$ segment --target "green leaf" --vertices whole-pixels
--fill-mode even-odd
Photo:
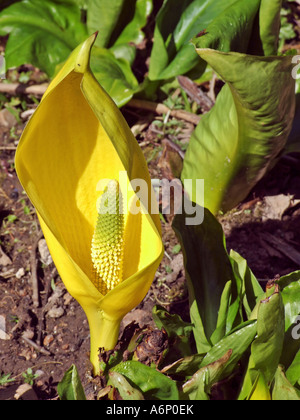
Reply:
[[[79,400],[86,400],[85,394],[80,379],[76,366],[72,365],[68,371],[65,374],[61,382],[58,384],[57,389],[59,396],[61,400],[66,400],[70,401]]]
[[[178,400],[179,396],[176,383],[166,376],[156,370],[137,361],[126,361],[128,362],[123,362],[114,367],[111,371],[120,373],[132,384],[140,390],[143,394],[145,399],[162,400]]]
[[[239,398],[244,399],[248,397],[250,393],[258,373],[261,372],[269,385],[273,379],[279,363],[283,347],[284,337],[284,308],[282,298],[277,286],[267,290],[266,298],[260,301],[257,307],[257,335],[251,346],[251,354],[249,360],[248,369],[244,381],[241,393]]]
[[[232,263],[232,267],[235,275],[240,277],[242,285],[243,304],[246,314],[249,320],[251,314],[259,299],[263,296],[264,292],[260,285],[258,281],[249,267],[246,260],[235,251],[231,250],[230,253],[230,258]]]
[[[179,315],[175,314],[171,314],[167,312],[164,308],[158,305],[155,305],[152,311],[153,319],[157,327],[160,329],[164,328],[167,333],[169,337],[180,336],[184,336],[189,337],[193,329],[193,325],[189,323],[183,321]]]
[[[161,372],[166,374],[169,375],[176,375],[176,377],[182,377],[187,378],[185,377],[191,376],[197,371],[199,370],[202,361],[205,355],[203,354],[193,354],[193,355],[182,358],[178,360],[177,360],[171,364],[164,367],[161,371]]]
[[[152,10],[152,0],[94,0],[89,3],[87,15],[87,25],[90,33],[99,31],[101,35],[96,41],[96,46],[109,48],[118,45],[132,43],[139,44],[144,38],[144,34],[141,29],[147,24],[147,18],[150,14]]]
[[[230,304],[232,289],[232,282],[230,279],[225,285],[223,292],[221,296],[216,328],[211,336],[210,340],[213,345],[220,341],[226,334],[227,330],[228,318],[229,314]],[[230,323],[229,330],[233,324]]]
[[[109,95],[113,98],[116,104],[120,107],[124,105],[132,98],[133,94],[137,91],[139,86],[137,81],[131,70],[129,63],[123,59],[117,59],[110,50],[94,47],[92,51],[91,60],[91,68],[96,78]]]
[[[141,43],[145,37],[145,33],[141,30],[147,25],[147,20],[151,13],[153,8],[153,0],[126,0],[126,6],[124,11],[126,12],[128,17],[126,22],[126,26],[124,23],[124,28],[120,34],[116,39],[115,45],[120,45],[132,43],[137,44]],[[122,18],[124,19],[126,13],[122,12]],[[130,12],[130,3],[132,3],[132,12]]]
[[[227,254],[224,235],[222,227],[213,215],[206,209],[204,209],[204,220],[202,224],[198,225],[186,225],[186,213],[176,215],[173,222],[173,228],[181,244],[184,257],[184,263],[189,292],[191,321],[194,325],[194,335],[196,342],[198,353],[203,353],[208,351],[212,345],[210,338],[217,327],[218,321],[218,313],[224,288],[232,280],[231,305],[234,309],[234,313],[231,317],[231,327],[237,315],[239,307],[238,291],[228,254]]]
[[[289,381],[292,385],[294,385],[298,383],[300,386],[300,350],[298,350],[298,352],[286,372],[286,376]],[[299,327],[298,330],[299,332]]]
[[[144,400],[144,398],[141,392],[130,385],[128,381],[126,380],[124,376],[117,372],[111,372],[113,371],[109,372],[109,378],[108,385],[112,385],[116,388],[117,388],[119,392],[122,399],[125,400]]]
[[[296,109],[291,132],[289,136],[283,153],[287,154],[296,152],[300,152],[300,89],[299,87],[299,91],[296,95]],[[297,81],[300,87],[300,77]]]
[[[265,56],[277,55],[281,22],[280,14],[283,1],[281,0],[261,0],[261,3],[259,15],[259,23],[260,37],[262,45],[262,51]]]
[[[183,394],[187,395],[191,400],[210,400],[209,396],[211,388],[216,382],[220,381],[223,376],[223,373],[226,368],[226,366],[230,359],[232,354],[232,350],[228,350],[220,359],[202,368],[197,372],[193,376],[190,380],[185,383],[182,388]]]
[[[234,52],[246,53],[248,49],[250,40],[252,36],[252,32],[254,24],[260,5],[260,0],[238,0],[228,7],[221,13],[207,26],[205,34],[193,40],[196,48],[209,48],[225,52],[236,51]]]
[[[226,365],[226,369],[224,369],[221,379],[223,379],[230,375],[235,369],[237,364],[241,358],[247,350],[253,341],[256,335],[257,331],[257,321],[251,321],[242,324],[212,347],[208,352],[201,363],[200,367],[204,367],[218,360],[221,356],[223,354],[229,350],[232,350],[232,354],[230,359]]]
[[[16,3],[5,9],[0,13],[0,35],[10,34],[6,47],[6,64],[8,68],[18,66],[24,64],[31,64],[46,72],[49,76],[53,76],[57,65],[64,61],[75,47],[83,41],[87,36],[86,27],[80,22],[81,14],[79,7],[72,2],[68,1],[58,3],[54,1],[46,0],[42,2],[38,0],[25,0]]]
[[[250,362],[251,369],[260,370],[268,382],[271,382],[274,376],[278,366],[283,346],[284,334],[284,308],[281,294],[275,291],[272,295],[261,301],[258,309],[257,326],[257,336],[251,347],[251,355],[252,363]]]
[[[293,334],[293,331],[296,326],[296,321],[300,313],[300,270],[280,278],[277,282],[280,288],[285,311],[285,334],[283,350],[280,362],[287,369],[293,361],[300,347],[300,336],[297,340],[298,335]]]
[[[96,45],[99,47],[105,47],[109,46],[109,42],[113,31],[120,16],[123,8],[123,4],[127,2],[124,0],[91,0],[89,4],[87,16],[87,26],[90,33],[95,33],[93,32],[100,31],[100,35],[96,41]]]
[[[278,284],[280,288],[284,306],[285,308],[285,331],[288,331],[291,326],[294,325],[296,319],[299,314],[300,316],[300,271],[296,271],[280,278],[276,283]]]
[[[207,49],[198,49],[199,55],[208,62],[227,84],[222,89],[212,110],[202,117],[201,121],[192,135],[185,157],[181,178],[191,199],[200,205],[206,207],[215,215],[220,209],[226,211],[232,208],[245,198],[257,182],[273,167],[284,148],[292,126],[295,107],[295,82],[291,75],[293,65],[290,57],[259,57],[236,53],[225,53]],[[194,185],[197,179],[204,179],[205,187],[205,200],[197,198],[196,189]],[[186,178],[194,180],[193,189],[185,183]]]
[[[152,311],[153,319],[157,327],[160,329],[164,328],[168,336],[171,343],[171,349],[165,358],[165,362],[169,363],[182,357],[188,356],[192,354],[190,339],[193,329],[193,325],[189,323],[184,322],[179,315],[175,314],[171,314],[166,311],[163,307],[157,305],[154,306]]]
[[[279,366],[276,373],[272,395],[272,400],[277,401],[278,401],[285,400],[283,401],[293,400],[300,401],[300,392],[293,387],[286,377],[283,370],[282,366]]]
[[[231,0],[226,1],[220,0],[184,0],[177,2],[174,8],[174,0],[165,0],[163,5],[158,14],[156,20],[156,25],[154,35],[154,42],[151,57],[149,73],[150,80],[160,80],[172,78],[186,73],[195,67],[200,61],[191,44],[190,40],[203,30],[219,15],[229,6],[237,1]]]

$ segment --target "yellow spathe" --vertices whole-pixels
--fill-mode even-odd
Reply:
[[[125,195],[124,234],[125,241],[122,282],[103,296],[92,281],[91,243],[97,221],[97,208],[96,204],[100,194],[97,188],[100,180],[107,179],[118,179],[120,171],[127,171],[127,182],[137,178],[145,180],[148,186],[148,203],[153,204],[152,187],[145,159],[138,145],[120,111],[92,75],[89,65],[90,52],[95,39],[94,34],[75,50],[50,85],[40,104],[24,130],[17,149],[15,161],[17,174],[25,190],[36,209],[48,246],[60,275],[70,293],[82,306],[88,318],[91,334],[91,358],[96,374],[98,370],[98,348],[112,349],[117,341],[120,322],[124,315],[138,305],[145,296],[151,284],[163,254],[159,216],[155,208],[153,214],[146,212],[147,203],[141,202],[141,213],[131,214],[128,210],[130,200],[135,199],[135,193],[132,191]]]

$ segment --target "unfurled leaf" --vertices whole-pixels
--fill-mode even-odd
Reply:
[[[123,362],[111,369],[112,372],[117,372],[123,375],[126,379],[143,393],[145,399],[168,400],[178,400],[179,396],[176,383],[166,376],[156,370],[137,361],[126,361],[128,362]]]
[[[295,108],[295,81],[292,76],[292,57],[260,57],[236,53],[225,53],[207,49],[197,49],[198,54],[210,64],[226,83],[217,98],[216,104],[208,114],[204,115],[192,136],[185,157],[181,178],[184,184],[187,179],[204,179],[204,203],[199,200],[198,204],[207,207],[214,215],[221,209],[225,211],[231,209],[246,197],[256,183],[273,167],[284,148],[291,129]],[[195,193],[196,189],[185,186],[193,202],[197,200]]]
[[[86,398],[78,372],[78,371],[75,365],[72,365],[68,371],[65,374],[61,382],[58,384],[57,389],[59,396],[61,400],[66,400],[70,401],[77,400],[86,400]]]

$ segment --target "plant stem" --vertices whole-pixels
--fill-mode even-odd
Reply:
[[[103,348],[106,350],[110,350],[114,349],[118,339],[121,319],[111,319],[104,314],[103,311],[97,310],[99,311],[93,311],[91,314],[87,314],[89,324],[90,332],[90,360],[93,366],[93,370],[95,375],[99,374],[99,349]]]

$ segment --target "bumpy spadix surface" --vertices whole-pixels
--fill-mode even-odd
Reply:
[[[98,199],[97,206],[98,216],[95,230],[92,241],[91,254],[93,265],[93,271],[92,282],[103,295],[117,286],[122,281],[124,248],[124,216],[122,212],[123,205],[122,200],[122,195],[119,189],[119,183],[115,180],[111,180],[106,187],[102,196]]]

